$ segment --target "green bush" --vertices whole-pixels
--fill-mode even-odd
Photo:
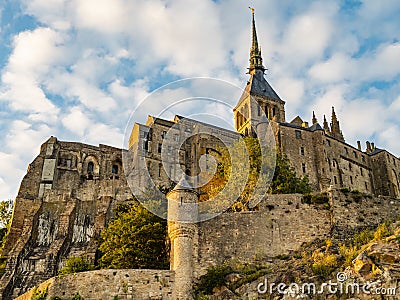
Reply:
[[[360,248],[364,245],[368,243],[374,238],[374,234],[371,230],[365,229],[359,233],[354,235],[354,243],[356,247]]]
[[[82,272],[93,270],[95,269],[94,265],[91,264],[86,258],[82,257],[69,257],[66,262],[63,268],[59,270],[58,274],[60,275],[64,275],[77,273]]]
[[[383,224],[380,224],[374,234],[374,240],[377,241],[381,240],[386,237],[392,234],[387,224],[385,223],[381,223]]]
[[[314,274],[323,277],[325,277],[331,274],[337,267],[337,262],[336,257],[334,254],[326,253],[322,253],[318,250],[313,253],[312,258],[314,262],[311,266],[311,268]]]
[[[32,296],[31,296],[30,300],[45,300],[47,296],[48,292],[47,286],[44,290],[40,291],[37,286],[33,290]]]
[[[74,294],[71,300],[83,300],[83,297],[77,292],[78,293]]]

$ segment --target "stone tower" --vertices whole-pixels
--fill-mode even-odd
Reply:
[[[175,271],[175,283],[174,287],[173,298],[179,300],[184,300],[193,299],[192,289],[193,287],[193,269],[194,263],[193,242],[194,238],[197,233],[198,205],[199,195],[187,184],[185,180],[181,180],[172,191],[167,194],[168,204],[168,233],[171,245],[170,255],[170,269]]]
[[[273,120],[277,122],[285,122],[285,112],[284,107],[285,103],[277,94],[265,79],[264,74],[266,70],[262,63],[261,48],[258,43],[255,21],[254,9],[252,9],[252,45],[250,51],[250,64],[248,69],[250,76],[243,93],[234,109],[235,128],[238,132],[248,136],[255,136],[255,128],[264,114],[269,120]]]

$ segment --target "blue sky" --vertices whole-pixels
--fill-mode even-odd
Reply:
[[[378,147],[390,149],[392,153],[399,155],[400,111],[400,4],[399,0],[331,1],[309,1],[177,0],[163,1],[155,0],[1,0],[0,5],[0,134],[0,199],[15,197],[19,185],[28,165],[38,153],[40,145],[52,134],[62,140],[79,141],[96,145],[100,143],[122,146],[124,130],[130,114],[137,104],[153,90],[173,80],[198,76],[219,78],[244,88],[247,77],[251,16],[247,6],[255,6],[258,35],[263,51],[264,65],[268,68],[267,79],[285,101],[288,122],[297,115],[309,121],[314,109],[320,122],[324,114],[330,116],[331,106],[335,106],[346,140],[354,146],[357,140],[374,142]]]

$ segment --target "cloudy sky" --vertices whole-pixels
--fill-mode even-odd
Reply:
[[[251,16],[247,6],[255,6],[257,28],[269,82],[286,102],[287,121],[298,115],[310,122],[312,109],[321,121],[324,113],[330,116],[331,105],[335,106],[346,140],[354,145],[358,139],[374,141],[379,148],[387,148],[396,155],[400,155],[400,119],[400,0],[335,1],[209,0],[0,0],[1,19],[0,40],[0,199],[15,197],[20,182],[28,165],[38,153],[40,145],[52,135],[61,140],[79,141],[96,145],[102,143],[121,147],[125,128],[130,114],[139,102],[155,89],[174,80],[191,77],[214,77],[244,87],[247,77]],[[162,106],[155,101],[154,106]]]

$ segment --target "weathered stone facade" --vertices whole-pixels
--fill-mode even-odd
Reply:
[[[132,194],[126,183],[122,168],[121,150],[116,148],[103,145],[96,147],[78,143],[62,142],[53,137],[42,145],[40,153],[29,166],[27,173],[22,181],[18,195],[15,201],[14,213],[11,228],[2,254],[8,258],[6,272],[1,280],[3,299],[11,299],[36,285],[40,282],[56,275],[66,257],[83,255],[94,261],[96,257],[98,245],[95,241],[111,216],[113,209],[118,202],[128,201],[132,199]]]

